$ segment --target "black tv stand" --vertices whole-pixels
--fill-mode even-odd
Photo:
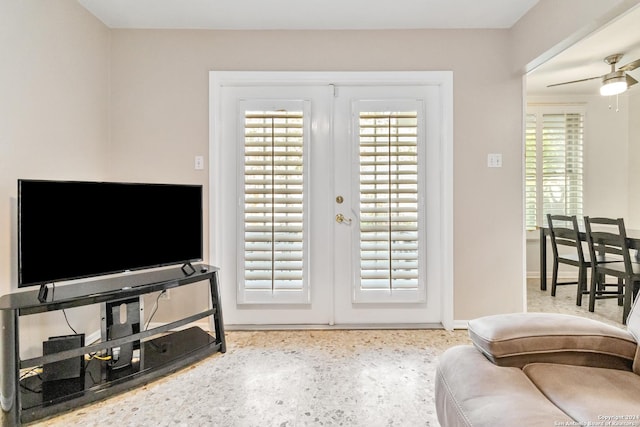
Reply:
[[[14,426],[39,419],[89,403],[135,387],[180,369],[214,353],[226,351],[221,305],[219,295],[218,268],[206,265],[192,266],[193,272],[185,271],[180,267],[126,275],[118,277],[56,287],[55,294],[50,292],[42,298],[42,289],[0,296],[1,348],[0,394],[2,425]],[[210,309],[146,330],[134,327],[128,335],[104,338],[99,342],[27,359],[21,360],[19,348],[19,320],[22,316],[101,303],[106,307],[124,303],[135,304],[143,295],[208,280],[211,303]],[[91,354],[109,354],[113,349],[132,345],[139,353],[131,362],[114,370],[106,361],[95,359],[84,362],[82,375],[53,381],[44,381],[37,374],[20,379],[20,371]],[[188,327],[191,323],[204,318],[212,318],[214,331],[210,333],[196,326]]]

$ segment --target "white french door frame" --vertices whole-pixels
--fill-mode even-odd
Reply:
[[[438,112],[440,133],[438,142],[439,164],[439,191],[438,200],[430,202],[438,204],[433,215],[437,215],[439,250],[436,260],[437,266],[432,265],[428,268],[438,268],[440,272],[440,284],[441,323],[445,329],[453,329],[454,324],[453,319],[453,73],[449,71],[371,72],[265,72],[243,71],[211,71],[209,78],[210,85],[209,180],[209,262],[214,265],[225,266],[225,250],[222,238],[225,226],[225,216],[222,197],[224,186],[228,185],[235,186],[236,182],[222,182],[215,171],[222,170],[225,159],[222,150],[222,108],[221,101],[223,88],[231,86],[325,86],[329,88],[342,85],[357,86],[369,86],[382,85],[391,86],[422,85],[436,87],[439,95]],[[222,294],[223,310],[228,311],[225,307],[236,308],[235,293]],[[224,270],[220,272],[221,283],[234,280],[236,272]]]

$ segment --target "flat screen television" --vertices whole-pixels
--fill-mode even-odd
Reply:
[[[203,256],[202,186],[195,185],[31,180],[18,180],[18,287],[25,287],[127,271],[201,261]]]

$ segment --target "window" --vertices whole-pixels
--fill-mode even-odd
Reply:
[[[527,230],[534,230],[537,226],[546,225],[546,214],[576,215],[581,217],[583,212],[583,144],[584,112],[582,108],[541,107],[529,107],[526,115],[525,138],[525,222]]]
[[[305,135],[304,130],[304,111],[280,111],[244,110],[244,146],[241,155],[244,164],[243,201],[243,258],[239,270],[242,274],[244,292],[251,294],[265,302],[279,293],[296,294],[305,301],[306,280],[305,273],[304,168]],[[244,295],[243,301],[255,299]]]
[[[386,289],[392,292],[399,289],[410,289],[414,290],[418,288],[418,161],[417,112],[360,112],[360,245],[361,289]]]

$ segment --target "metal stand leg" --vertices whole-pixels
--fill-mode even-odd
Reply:
[[[0,376],[0,400],[2,423],[3,426],[16,426],[20,425],[20,416],[19,412],[20,404],[19,386],[18,357],[19,348],[18,343],[17,314],[16,310],[2,310],[2,314],[0,320],[1,324],[0,349]]]
[[[222,353],[226,353],[226,341],[224,331],[224,326],[222,312],[222,305],[219,290],[218,273],[216,270],[210,279],[210,289],[212,305],[215,309],[213,316],[216,338],[216,342],[221,345],[220,350]]]

